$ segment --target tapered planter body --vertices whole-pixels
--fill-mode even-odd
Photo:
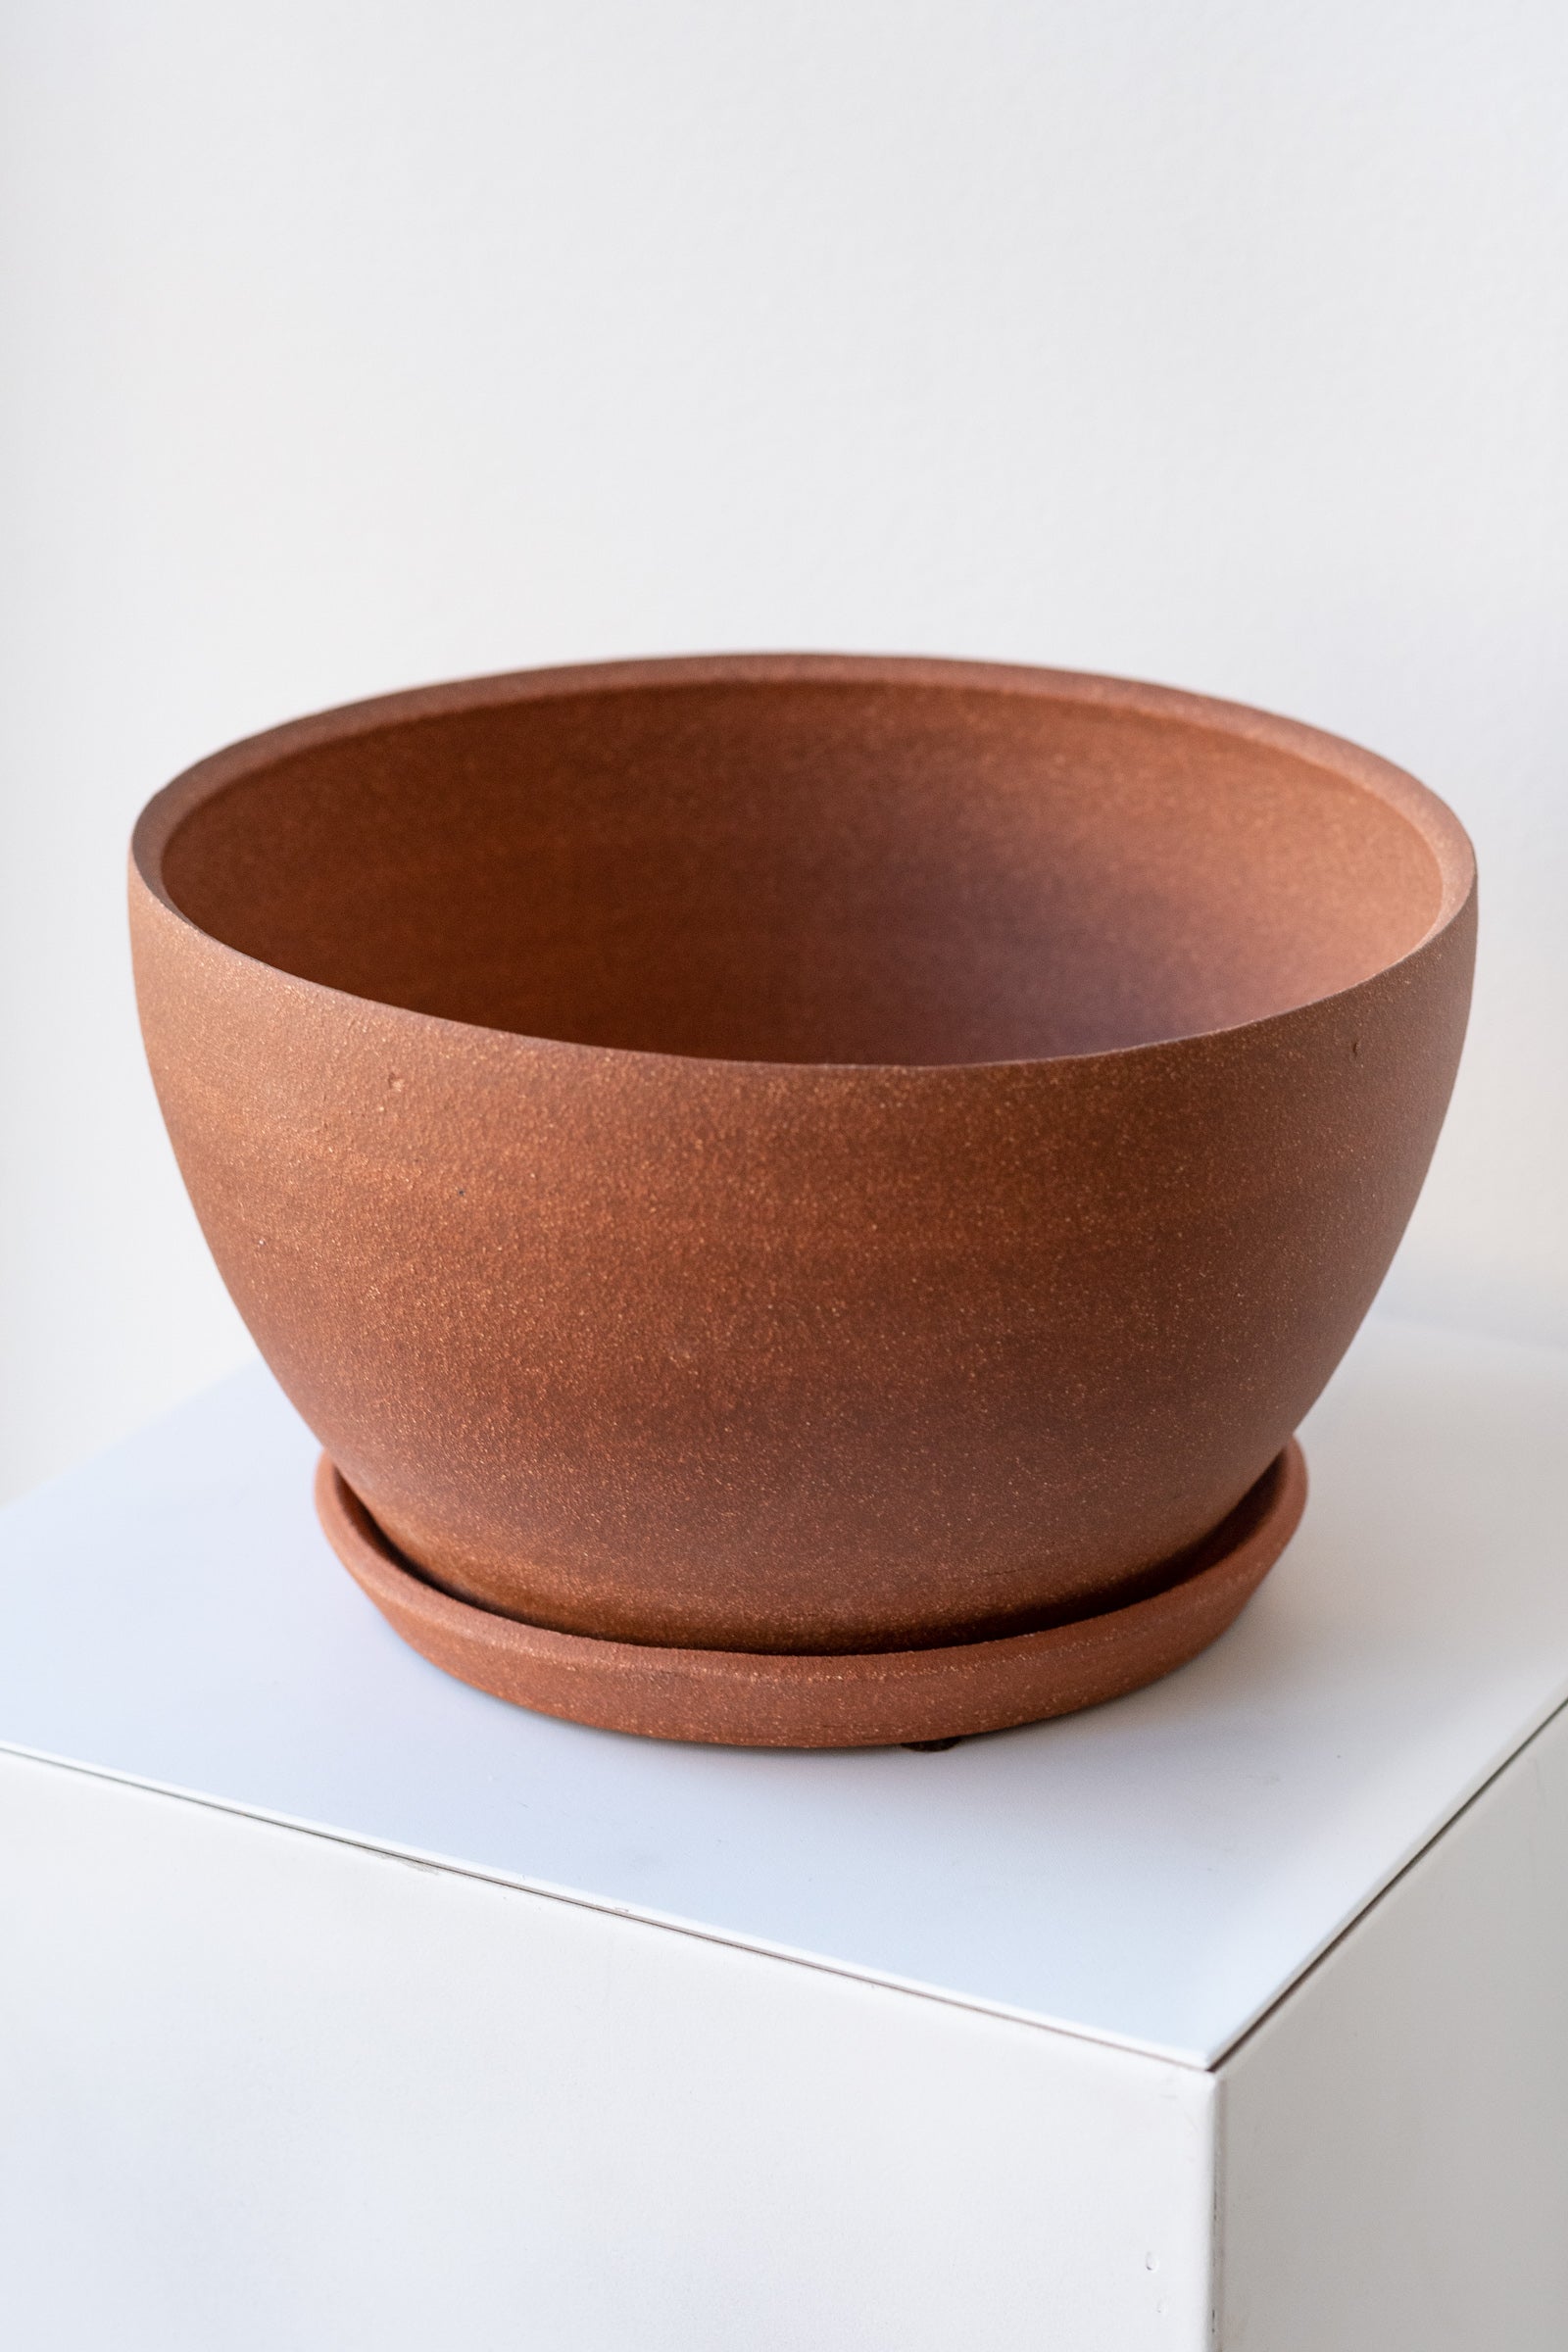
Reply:
[[[1473,863],[1461,829],[1433,795],[1366,753],[1289,722],[1152,687],[996,666],[830,658],[730,658],[524,674],[398,696],[285,727],[206,760],[151,803],[133,840],[131,923],[144,1034],[162,1106],[203,1228],[241,1314],[387,1552],[430,1591],[544,1634],[654,1649],[813,1657],[993,1645],[1138,1602],[1173,1585],[1271,1470],[1372,1302],[1422,1183],[1461,1051],[1473,953]]]

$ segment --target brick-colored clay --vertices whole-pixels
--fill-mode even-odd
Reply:
[[[1474,939],[1474,861],[1454,817],[1414,780],[1362,751],[1294,723],[1156,687],[991,665],[832,657],[730,657],[539,672],[424,690],[305,720],[217,755],[153,800],[133,840],[130,911],[144,1036],[176,1153],[221,1273],[268,1359],[342,1474],[325,1509],[335,1543],[409,1638],[473,1680],[491,1619],[498,1687],[529,1703],[673,1737],[932,1739],[1108,1695],[1190,1656],[1246,1598],[1212,1546],[1254,1493],[1277,1505],[1236,1549],[1249,1574],[1285,1522],[1287,1444],[1366,1312],[1415,1200],[1446,1104],[1465,1028]],[[1074,1683],[1068,1648],[1121,1642],[1125,1663]]]

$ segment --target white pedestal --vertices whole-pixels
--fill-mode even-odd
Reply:
[[[329,1555],[310,1512],[311,1441],[262,1373],[244,1375],[0,1519],[0,2333],[31,2352],[398,2352],[453,2343],[469,2352],[1561,2352],[1568,2339],[1568,1573],[1557,1497],[1568,1421],[1568,1356],[1388,1324],[1371,1326],[1304,1434],[1315,1488],[1301,1535],[1233,1633],[1166,1684],[1088,1715],[930,1753],[771,1754],[660,1746],[531,1717],[452,1683],[398,1644]]]

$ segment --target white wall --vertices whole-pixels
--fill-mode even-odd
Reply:
[[[443,674],[640,651],[785,645],[955,652],[1147,674],[1276,707],[1367,740],[1448,794],[1479,841],[1487,929],[1474,1039],[1447,1139],[1389,1296],[1403,1308],[1568,1340],[1568,1226],[1558,1202],[1568,1131],[1568,10],[1551,0],[12,0],[4,15],[4,696],[2,1485],[21,1486],[95,1446],[223,1367],[245,1348],[184,1204],[138,1058],[121,923],[122,840],[139,802],[182,762],[222,741],[307,708]]]

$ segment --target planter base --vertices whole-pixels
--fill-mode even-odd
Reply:
[[[662,1647],[597,1639],[537,1628],[453,1597],[423,1580],[395,1550],[324,1454],[318,1468],[315,1498],[322,1527],[339,1558],[397,1633],[435,1665],[477,1688],[536,1711],[628,1734],[739,1746],[823,1748],[925,1743],[1006,1728],[1079,1710],[1139,1689],[1192,1659],[1231,1624],[1282,1551],[1299,1521],[1306,1494],[1305,1460],[1293,1439],[1178,1582],[1133,1604],[1042,1631],[1002,1639],[872,1653],[792,1655]]]

